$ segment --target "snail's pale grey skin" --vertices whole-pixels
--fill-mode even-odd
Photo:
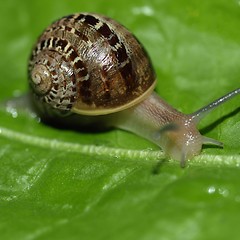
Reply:
[[[65,122],[71,119],[80,126],[94,124],[117,127],[132,132],[145,138],[160,146],[171,158],[179,160],[183,166],[185,161],[200,153],[203,144],[207,143],[222,146],[220,142],[202,136],[197,129],[196,125],[206,114],[239,93],[240,89],[233,91],[194,113],[187,115],[176,110],[153,92],[156,82],[155,74],[150,59],[139,41],[125,28],[115,21],[102,15],[87,13],[80,13],[61,18],[52,24],[42,33],[33,49],[29,63],[29,83],[32,101],[41,119],[53,119],[58,122]]]
[[[202,146],[204,144],[210,144],[223,147],[223,143],[216,140],[201,135],[197,128],[197,125],[202,118],[217,107],[240,93],[240,88],[239,88],[214,101],[208,105],[191,114],[183,114],[172,107],[168,104],[155,93],[153,93],[145,100],[137,106],[120,113],[115,119],[120,119],[116,122],[118,127],[134,133],[150,140],[160,147],[172,158],[180,161],[182,167],[187,159],[190,159],[201,152]]]

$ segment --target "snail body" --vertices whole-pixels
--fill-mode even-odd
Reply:
[[[88,13],[80,13],[64,17],[50,25],[41,35],[33,49],[29,62],[29,83],[32,101],[41,119],[58,119],[62,122],[73,119],[82,126],[87,122],[99,122],[108,127],[117,127],[137,134],[157,144],[171,157],[180,161],[183,166],[185,160],[199,154],[204,143],[209,143],[222,146],[220,142],[202,136],[197,129],[197,124],[203,116],[222,103],[239,94],[240,89],[235,90],[194,113],[187,115],[176,110],[153,92],[156,82],[156,76],[149,57],[141,44],[127,29],[117,22],[107,17],[101,15]]]

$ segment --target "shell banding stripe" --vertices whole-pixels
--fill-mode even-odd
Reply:
[[[125,81],[125,87],[126,85],[128,91],[131,91],[135,84],[134,79],[135,79],[134,72],[132,67],[132,63],[130,59],[124,44],[125,43],[121,42],[119,38],[112,28],[111,30],[110,25],[103,21],[102,18],[91,15],[79,14],[77,15],[72,15],[67,19],[74,19],[74,21],[79,21],[83,23],[83,24],[87,24],[89,25],[96,30],[97,34],[98,33],[106,39],[110,45],[111,48],[118,62],[119,67],[119,71],[121,72],[122,77]],[[103,67],[103,71],[104,73],[104,69]]]
[[[55,58],[56,53],[52,51],[51,56],[49,52],[48,55],[44,58],[38,61],[38,64],[47,66],[49,72],[51,77],[51,88],[48,93],[38,96],[43,102],[50,103],[50,105],[54,108],[61,109],[59,110],[67,111],[71,109],[74,102],[77,91],[77,89],[76,82],[74,77],[70,75],[66,76],[63,76],[64,72],[60,73],[62,74],[57,73],[57,72],[56,68],[60,67],[59,62],[56,57]],[[67,64],[67,61],[65,59],[61,59],[61,63],[63,63]],[[71,80],[70,81],[69,80],[67,85],[64,78],[67,77]],[[43,52],[43,56],[45,56]]]
[[[33,56],[46,49],[59,51],[65,54],[64,57],[65,55],[66,60],[70,60],[71,65],[75,68],[75,72],[81,80],[81,81],[86,80],[88,80],[89,76],[85,66],[82,61],[77,52],[71,45],[67,40],[59,39],[61,38],[57,38],[51,37],[53,38],[46,39],[39,43]]]
[[[126,62],[129,60],[128,57],[127,51],[124,45],[120,40],[114,31],[108,24],[98,17],[98,18],[92,15],[76,14],[78,15],[70,15],[61,19],[58,26],[47,29],[47,31],[51,32],[57,30],[57,29],[62,30],[68,31],[79,36],[80,37],[86,39],[81,39],[87,42],[88,38],[83,33],[79,31],[75,28],[73,28],[63,25],[61,25],[61,21],[66,22],[70,21],[71,22],[80,22],[83,24],[87,24],[89,25],[96,30],[96,32],[103,36],[109,43],[112,49],[115,53],[117,58],[120,65],[123,65],[124,61]]]
[[[85,67],[77,53],[67,40],[65,40],[58,38],[51,37],[40,42],[33,53],[32,59],[34,59],[41,51],[44,55],[44,51],[53,50],[52,53],[57,51],[58,52],[62,52],[62,59],[65,64],[69,63],[71,65],[65,70],[69,71],[70,67],[75,70],[74,71],[66,73],[71,80],[70,81],[60,82],[59,77],[56,72],[56,66],[60,64],[52,57],[51,60],[45,60],[49,58],[49,57],[43,60],[42,64],[47,66],[53,80],[52,87],[49,93],[41,97],[43,102],[51,103],[52,107],[60,109],[66,111],[71,109],[74,103],[78,93],[77,88],[77,79],[81,81],[88,80],[89,76],[87,71]],[[30,69],[32,66],[33,63],[30,63]],[[64,65],[61,66],[64,67]]]

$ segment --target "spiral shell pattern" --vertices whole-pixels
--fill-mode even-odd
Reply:
[[[81,13],[64,17],[50,25],[42,34],[39,38],[37,43],[33,49],[29,63],[29,84],[33,94],[34,99],[37,103],[49,108],[65,112],[69,111],[87,115],[99,115],[119,111],[139,102],[153,90],[155,82],[155,74],[151,62],[142,46],[136,38],[124,27],[112,19],[97,14]]]

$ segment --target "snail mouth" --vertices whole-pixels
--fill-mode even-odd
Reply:
[[[161,147],[166,153],[169,156],[173,159],[180,161],[180,164],[183,168],[187,159],[188,160],[199,154],[201,150],[203,142],[203,139],[201,135],[195,126],[191,125],[191,121],[190,124],[188,121],[183,124],[178,123],[178,122],[166,124],[159,132],[159,142]]]
[[[33,69],[31,73],[31,79],[30,81],[32,86],[35,90],[36,93],[40,95],[44,95],[48,93],[50,91],[51,87],[52,86],[50,73],[46,66],[45,66],[41,64],[36,64]]]
[[[169,134],[169,136],[168,134],[169,139],[167,139],[164,147],[165,152],[173,159],[178,160],[180,163],[181,167],[184,167],[187,160],[189,160],[200,153],[202,148],[202,140],[201,135],[193,139],[189,139],[188,137],[184,138],[182,138],[178,136]]]

